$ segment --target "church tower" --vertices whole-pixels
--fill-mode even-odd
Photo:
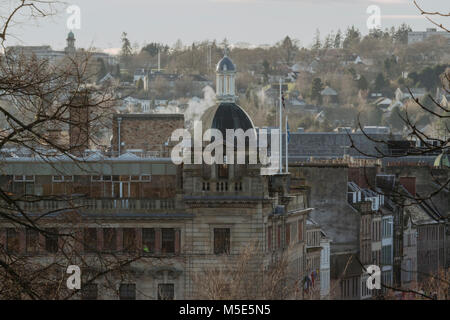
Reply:
[[[236,68],[232,61],[228,56],[226,48],[225,53],[223,58],[218,62],[216,70],[216,94],[218,102],[229,103],[233,103],[236,101],[235,88],[235,84]]]
[[[66,40],[67,42],[67,46],[65,49],[66,54],[72,54],[76,52],[75,43],[75,37],[73,32],[71,31],[70,31]]]

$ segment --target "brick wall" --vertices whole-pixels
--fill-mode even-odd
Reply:
[[[118,119],[121,118],[120,125],[120,131],[121,153],[124,153],[126,149],[142,149],[145,151],[161,151],[165,142],[167,142],[174,130],[180,128],[184,128],[184,115],[180,114],[115,114],[113,117],[113,128],[112,149],[114,151],[118,151]]]

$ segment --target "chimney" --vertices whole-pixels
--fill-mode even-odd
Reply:
[[[399,180],[400,184],[413,196],[417,195],[416,194],[416,177],[400,177]]]
[[[69,133],[70,153],[75,155],[79,155],[83,154],[85,150],[89,149],[89,139],[90,135],[89,124],[89,111],[88,103],[89,97],[88,93],[83,92],[79,96],[74,98],[73,102],[69,108],[70,118]]]

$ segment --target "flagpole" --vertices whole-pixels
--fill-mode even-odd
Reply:
[[[279,85],[280,89],[279,96],[279,145],[280,143],[279,149],[280,147],[279,154],[279,173],[282,173],[282,166],[283,168],[282,161],[282,80],[280,76]]]
[[[286,110],[286,115],[285,132],[285,171],[286,173],[290,172],[288,170],[288,117],[287,112]]]

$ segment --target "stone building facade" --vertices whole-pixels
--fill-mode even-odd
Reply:
[[[310,211],[305,194],[299,190],[291,194],[288,185],[289,174],[263,175],[259,164],[187,164],[175,165],[168,156],[170,145],[165,145],[172,131],[183,126],[183,115],[132,115],[118,114],[113,116],[113,130],[112,149],[121,152],[111,153],[91,152],[79,163],[63,155],[43,159],[35,155],[19,156],[12,151],[3,155],[5,165],[0,176],[0,184],[10,197],[18,200],[19,210],[5,206],[21,219],[25,213],[32,217],[40,217],[39,226],[45,233],[32,228],[26,228],[4,217],[0,219],[0,254],[8,254],[44,265],[53,259],[66,258],[65,264],[87,266],[83,271],[82,289],[75,299],[183,299],[203,297],[202,287],[205,281],[197,281],[209,270],[216,270],[225,263],[237,268],[241,253],[250,246],[254,246],[247,276],[253,281],[247,297],[261,298],[266,296],[265,278],[267,274],[277,275],[279,262],[284,262],[284,275],[270,297],[294,298],[300,294],[306,266],[306,219]],[[217,68],[228,67],[226,84],[218,87],[227,89],[226,94],[219,94],[219,106],[209,125],[219,130],[236,129],[253,125],[244,111],[233,102],[233,91],[226,85],[235,83],[231,60],[226,56]],[[105,259],[129,262],[117,272],[112,272],[109,278],[103,277],[88,280],[92,272],[103,272]],[[240,121],[234,121],[230,116],[240,116]],[[221,104],[220,96],[226,98],[226,104]],[[69,239],[61,234],[70,234]],[[151,152],[164,150],[166,153]]]

